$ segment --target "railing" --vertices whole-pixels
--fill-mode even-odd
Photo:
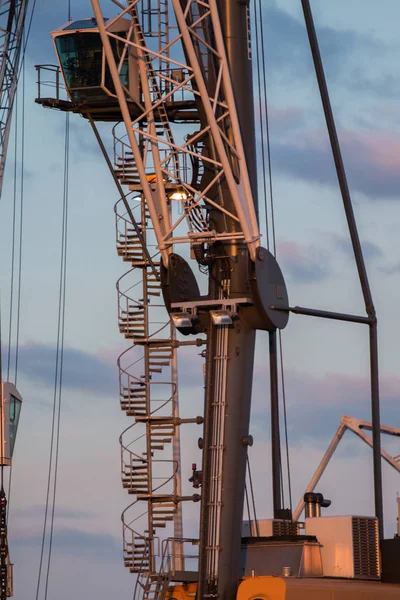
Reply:
[[[172,537],[162,541],[162,557],[160,571],[162,570],[171,574],[171,576],[175,576],[176,571],[175,568],[175,562],[176,558],[180,558],[184,559],[184,563],[187,571],[198,571],[198,566],[199,554],[198,550],[199,546],[199,539],[189,538],[176,538]],[[189,546],[196,547],[197,551],[194,553],[188,550],[184,550]],[[182,554],[177,557],[176,550],[177,546],[182,548]]]
[[[171,537],[162,541],[162,549],[160,565],[157,574],[148,574],[144,582],[142,577],[138,577],[134,591],[133,600],[163,600],[165,589],[164,589],[175,575],[175,560],[179,558],[184,560],[184,564],[190,566],[188,570],[198,572],[198,565],[199,555],[198,550],[195,554],[190,550],[186,550],[189,546],[194,547],[199,547],[199,539],[181,538],[175,538]],[[181,548],[181,555],[176,555],[176,548]],[[155,583],[156,587],[152,589]]]
[[[62,100],[66,100],[65,86],[64,85],[60,67],[57,65],[46,64],[42,65],[35,65],[36,70],[37,72],[38,100],[49,97],[42,95],[42,87],[55,89],[55,98],[57,101]],[[43,73],[45,73],[45,77],[50,77],[50,79],[43,79]]]

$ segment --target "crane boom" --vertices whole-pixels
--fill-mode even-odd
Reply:
[[[15,96],[17,89],[19,73],[21,51],[23,43],[23,33],[29,0],[7,0],[0,3],[0,92],[1,96],[0,103],[0,197],[2,190],[9,138],[10,134],[11,120]]]

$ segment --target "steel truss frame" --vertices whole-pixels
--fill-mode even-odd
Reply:
[[[99,0],[91,0],[102,41],[104,51],[120,106],[126,132],[119,140],[122,151],[128,147],[134,159],[143,192],[147,202],[159,248],[165,266],[175,243],[210,243],[217,240],[243,240],[248,246],[250,257],[254,260],[260,237],[252,193],[221,28],[216,0],[171,0],[180,33],[158,50],[151,50],[146,44],[138,13],[141,0],[131,0],[126,7],[117,0],[110,1],[122,10],[115,18],[105,23]],[[182,91],[194,98],[200,98],[208,124],[183,144],[175,142],[165,108],[166,103],[178,92]],[[138,119],[132,120],[127,102],[134,99],[122,84],[119,75],[127,53],[137,55],[145,109]],[[213,178],[204,190],[197,189],[185,174],[184,164],[192,159],[199,161],[213,170]],[[207,205],[223,214],[225,222],[235,223],[234,231],[215,231],[207,220]],[[207,70],[201,60],[205,55],[212,56],[215,67],[215,92],[212,98],[207,90]],[[126,15],[131,15],[132,24],[126,38],[111,32],[110,26]],[[225,181],[233,202],[233,209],[227,210],[220,193],[217,202],[212,195],[217,185]],[[195,144],[208,136],[212,139],[215,156],[207,156],[195,150]],[[171,189],[180,192],[182,209],[179,216],[169,209]],[[126,46],[117,65],[110,42],[112,37]],[[188,59],[189,65],[171,57],[173,49],[179,48],[181,53],[182,44]],[[157,60],[169,65],[169,72],[155,70],[152,63]],[[178,232],[180,225],[186,220],[189,230],[186,235]],[[200,31],[210,31],[214,44]],[[149,173],[154,174],[153,182],[149,181]]]
[[[8,144],[10,134],[12,111],[18,83],[21,50],[23,39],[23,33],[29,0],[7,0],[0,2],[0,197],[2,191]]]
[[[372,423],[360,420],[346,415],[341,418],[341,423],[311,480],[304,493],[313,491],[318,483],[335,451],[346,430],[350,430],[363,440],[368,445],[373,449],[373,439],[362,430],[373,431]],[[384,460],[393,467],[396,471],[400,473],[400,454],[396,456],[392,456],[385,450],[381,448],[381,455]],[[380,432],[391,436],[400,437],[400,428],[381,425]],[[297,522],[304,508],[304,501],[302,497],[293,514],[293,520]]]

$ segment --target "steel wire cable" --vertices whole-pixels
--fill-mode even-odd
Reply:
[[[26,71],[25,64],[25,59],[23,56],[22,67],[22,114],[21,119],[22,123],[21,146],[21,175],[20,198],[20,217],[19,240],[19,252],[18,275],[17,300],[16,333],[15,366],[15,373],[14,382],[17,386],[18,372],[19,351],[20,329],[21,299],[22,273],[22,263],[23,241],[23,224],[24,202],[24,190],[25,168],[25,96],[25,75]]]
[[[259,525],[256,512],[256,506],[254,490],[252,480],[251,470],[249,458],[247,454],[247,465],[249,477],[250,491],[252,502],[254,517],[255,524],[257,537],[259,537],[260,534],[259,529]]]
[[[284,373],[283,346],[282,337],[282,333],[279,329],[279,352],[280,356],[281,376],[282,396],[283,400],[284,422],[286,456],[288,476],[288,488],[290,509],[292,515],[292,493],[291,482],[290,463],[289,442],[288,437],[287,414],[286,387]]]
[[[247,484],[245,482],[245,489],[244,487],[245,495],[245,499],[248,516],[249,527],[250,533],[249,537],[253,537],[252,533],[251,520],[251,515],[249,499],[248,488]]]
[[[12,233],[12,241],[11,245],[12,249],[11,262],[10,293],[9,320],[8,344],[7,367],[7,380],[8,382],[10,377],[11,357],[12,329],[14,300],[14,283],[15,261],[16,229],[16,215],[17,193],[17,175],[18,153],[18,91],[15,98],[14,134],[15,144],[14,152],[13,187],[13,210]]]
[[[264,207],[265,214],[267,249],[270,249],[269,233],[268,204],[267,181],[265,169],[266,158],[265,154],[264,131],[264,121],[262,107],[262,94],[261,71],[261,66],[259,49],[260,45],[259,34],[259,25],[257,15],[257,9],[256,0],[254,0],[255,27],[256,39],[256,62],[257,78],[258,100],[259,117],[260,121],[261,137],[261,145],[262,161],[263,175],[262,179],[263,185]]]
[[[269,109],[265,55],[266,49],[264,28],[262,14],[262,5],[261,0],[254,0],[256,40],[256,50],[259,91],[260,114],[262,133],[264,129],[265,122],[265,137],[267,152],[267,157],[271,218],[271,222],[273,249],[273,253],[275,257],[277,256],[274,199],[272,168],[270,134]],[[292,505],[291,475],[287,417],[286,386],[285,383],[282,336],[280,329],[279,332],[279,348],[281,379],[281,389],[283,409],[287,471],[289,502],[292,511]],[[266,172],[265,158],[264,135],[262,135],[262,175],[264,190],[266,190],[267,173]],[[280,475],[282,483],[282,500],[284,505],[283,467],[281,461],[280,470]],[[267,207],[266,210],[266,226],[268,231],[269,221]],[[262,92],[260,82],[262,80]],[[264,112],[265,117],[261,117]],[[263,104],[264,111],[262,109]]]
[[[21,293],[22,283],[23,230],[24,200],[25,158],[25,131],[26,77],[25,60],[23,59],[21,64],[22,70],[22,93],[21,124],[21,160],[20,175],[21,179],[20,194],[19,219],[19,240],[17,277],[16,326],[15,341],[14,384],[17,385],[18,375],[19,344],[20,338]],[[17,222],[16,215],[18,160],[18,152],[19,148],[18,141],[18,125],[19,121],[18,110],[18,98],[16,98],[15,129],[14,175],[13,204],[13,223],[11,273],[10,290],[9,334],[8,345],[7,372],[7,381],[11,380],[10,379],[12,341],[12,330],[14,314],[15,260],[17,236],[16,235],[16,228]],[[7,514],[7,523],[9,518],[13,466],[11,462],[9,470]]]
[[[64,169],[63,200],[62,227],[60,269],[58,311],[56,358],[54,384],[52,422],[48,476],[44,519],[36,595],[36,600],[38,600],[42,578],[43,562],[47,533],[49,529],[49,541],[45,580],[44,600],[47,599],[52,552],[58,472],[62,393],[65,326],[66,301],[67,251],[69,181],[69,148],[70,132],[69,115],[67,112],[65,124]],[[49,518],[50,496],[51,494],[51,510]]]
[[[4,446],[3,442],[4,438],[4,423],[3,412],[4,408],[3,387],[2,364],[2,353],[1,349],[2,347],[1,343],[2,339],[1,314],[1,299],[0,301],[0,405],[1,403],[0,412],[0,432],[1,448],[0,455],[2,460],[1,461],[0,476],[1,492],[5,491],[4,490]]]
[[[266,71],[265,48],[266,48],[265,43],[264,28],[262,14],[262,7],[261,0],[258,0],[259,9],[260,31],[260,49],[262,61],[262,74],[264,98],[265,118],[265,124],[267,148],[268,166],[271,215],[272,235],[274,256],[276,256],[276,243],[275,220],[275,215],[273,197],[272,168],[270,138],[269,113],[269,109],[267,87]],[[265,164],[263,164],[264,179],[265,177]]]
[[[65,136],[65,155],[64,174],[63,239],[63,247],[61,263],[60,301],[59,310],[58,334],[60,339],[59,380],[57,390],[57,380],[55,380],[55,395],[58,404],[57,413],[56,448],[55,456],[54,477],[51,518],[49,548],[47,569],[45,591],[45,600],[47,599],[49,578],[51,562],[55,512],[57,487],[59,455],[59,448],[61,417],[62,389],[63,375],[63,367],[65,332],[65,328],[67,268],[68,208],[69,170],[69,154],[70,120],[68,112],[66,115]]]
[[[34,15],[37,2],[37,0],[34,0],[33,3],[29,22],[24,43],[22,55],[22,61],[24,61],[25,56],[29,39],[31,31],[33,20]],[[18,80],[20,75],[22,66],[20,66],[18,74]]]

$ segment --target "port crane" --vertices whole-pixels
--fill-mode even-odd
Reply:
[[[25,0],[7,0],[0,2],[0,198],[3,190],[4,177],[11,127],[14,104],[18,85],[24,44],[23,36],[29,1]],[[10,467],[12,458],[22,399],[14,384],[3,380],[3,375],[0,371],[0,461],[1,477],[0,500],[0,599],[4,600],[13,595],[13,571],[9,553],[8,540],[7,498],[3,483],[5,467]]]
[[[349,576],[360,581],[352,582],[355,597],[374,598],[380,576],[379,544],[383,530],[377,339],[377,321],[360,244],[309,3],[301,0],[366,309],[366,317],[290,306],[284,278],[275,256],[262,245],[258,217],[257,173],[251,65],[250,4],[249,0],[114,0],[90,0],[94,17],[66,23],[52,33],[59,63],[56,67],[38,66],[39,90],[37,102],[47,107],[82,115],[90,123],[121,197],[115,207],[118,255],[131,267],[118,281],[119,329],[131,344],[119,359],[121,407],[132,421],[121,437],[122,484],[135,499],[123,514],[124,563],[137,577],[135,598],[154,599],[196,596],[199,600],[270,597],[305,597],[313,585],[320,585],[320,598],[345,597],[340,583],[328,580],[330,555],[321,555],[328,544],[320,512],[325,500],[318,494],[307,498],[310,506],[305,536],[282,503],[278,381],[278,332],[288,324],[289,313],[365,324],[370,330],[372,428],[376,516],[370,518],[352,517],[342,523],[358,553]],[[243,538],[243,508],[248,446],[253,445],[249,429],[256,330],[268,331],[270,376],[273,518],[262,531]],[[179,416],[178,396],[177,353],[189,346],[202,347],[205,361],[204,413],[184,419]],[[181,481],[179,431],[187,422],[203,427],[199,442],[203,457],[200,471],[193,467],[194,494],[183,495]],[[200,502],[199,534],[196,540],[183,537],[181,508],[184,502]],[[57,97],[46,97],[40,85],[42,71],[54,72]],[[98,122],[108,122],[112,125],[113,149],[109,152]],[[199,548],[196,569],[187,569],[186,545]],[[395,597],[400,587],[381,585],[378,597]],[[159,530],[173,531],[160,546]],[[60,81],[65,82],[66,96],[60,90]]]

